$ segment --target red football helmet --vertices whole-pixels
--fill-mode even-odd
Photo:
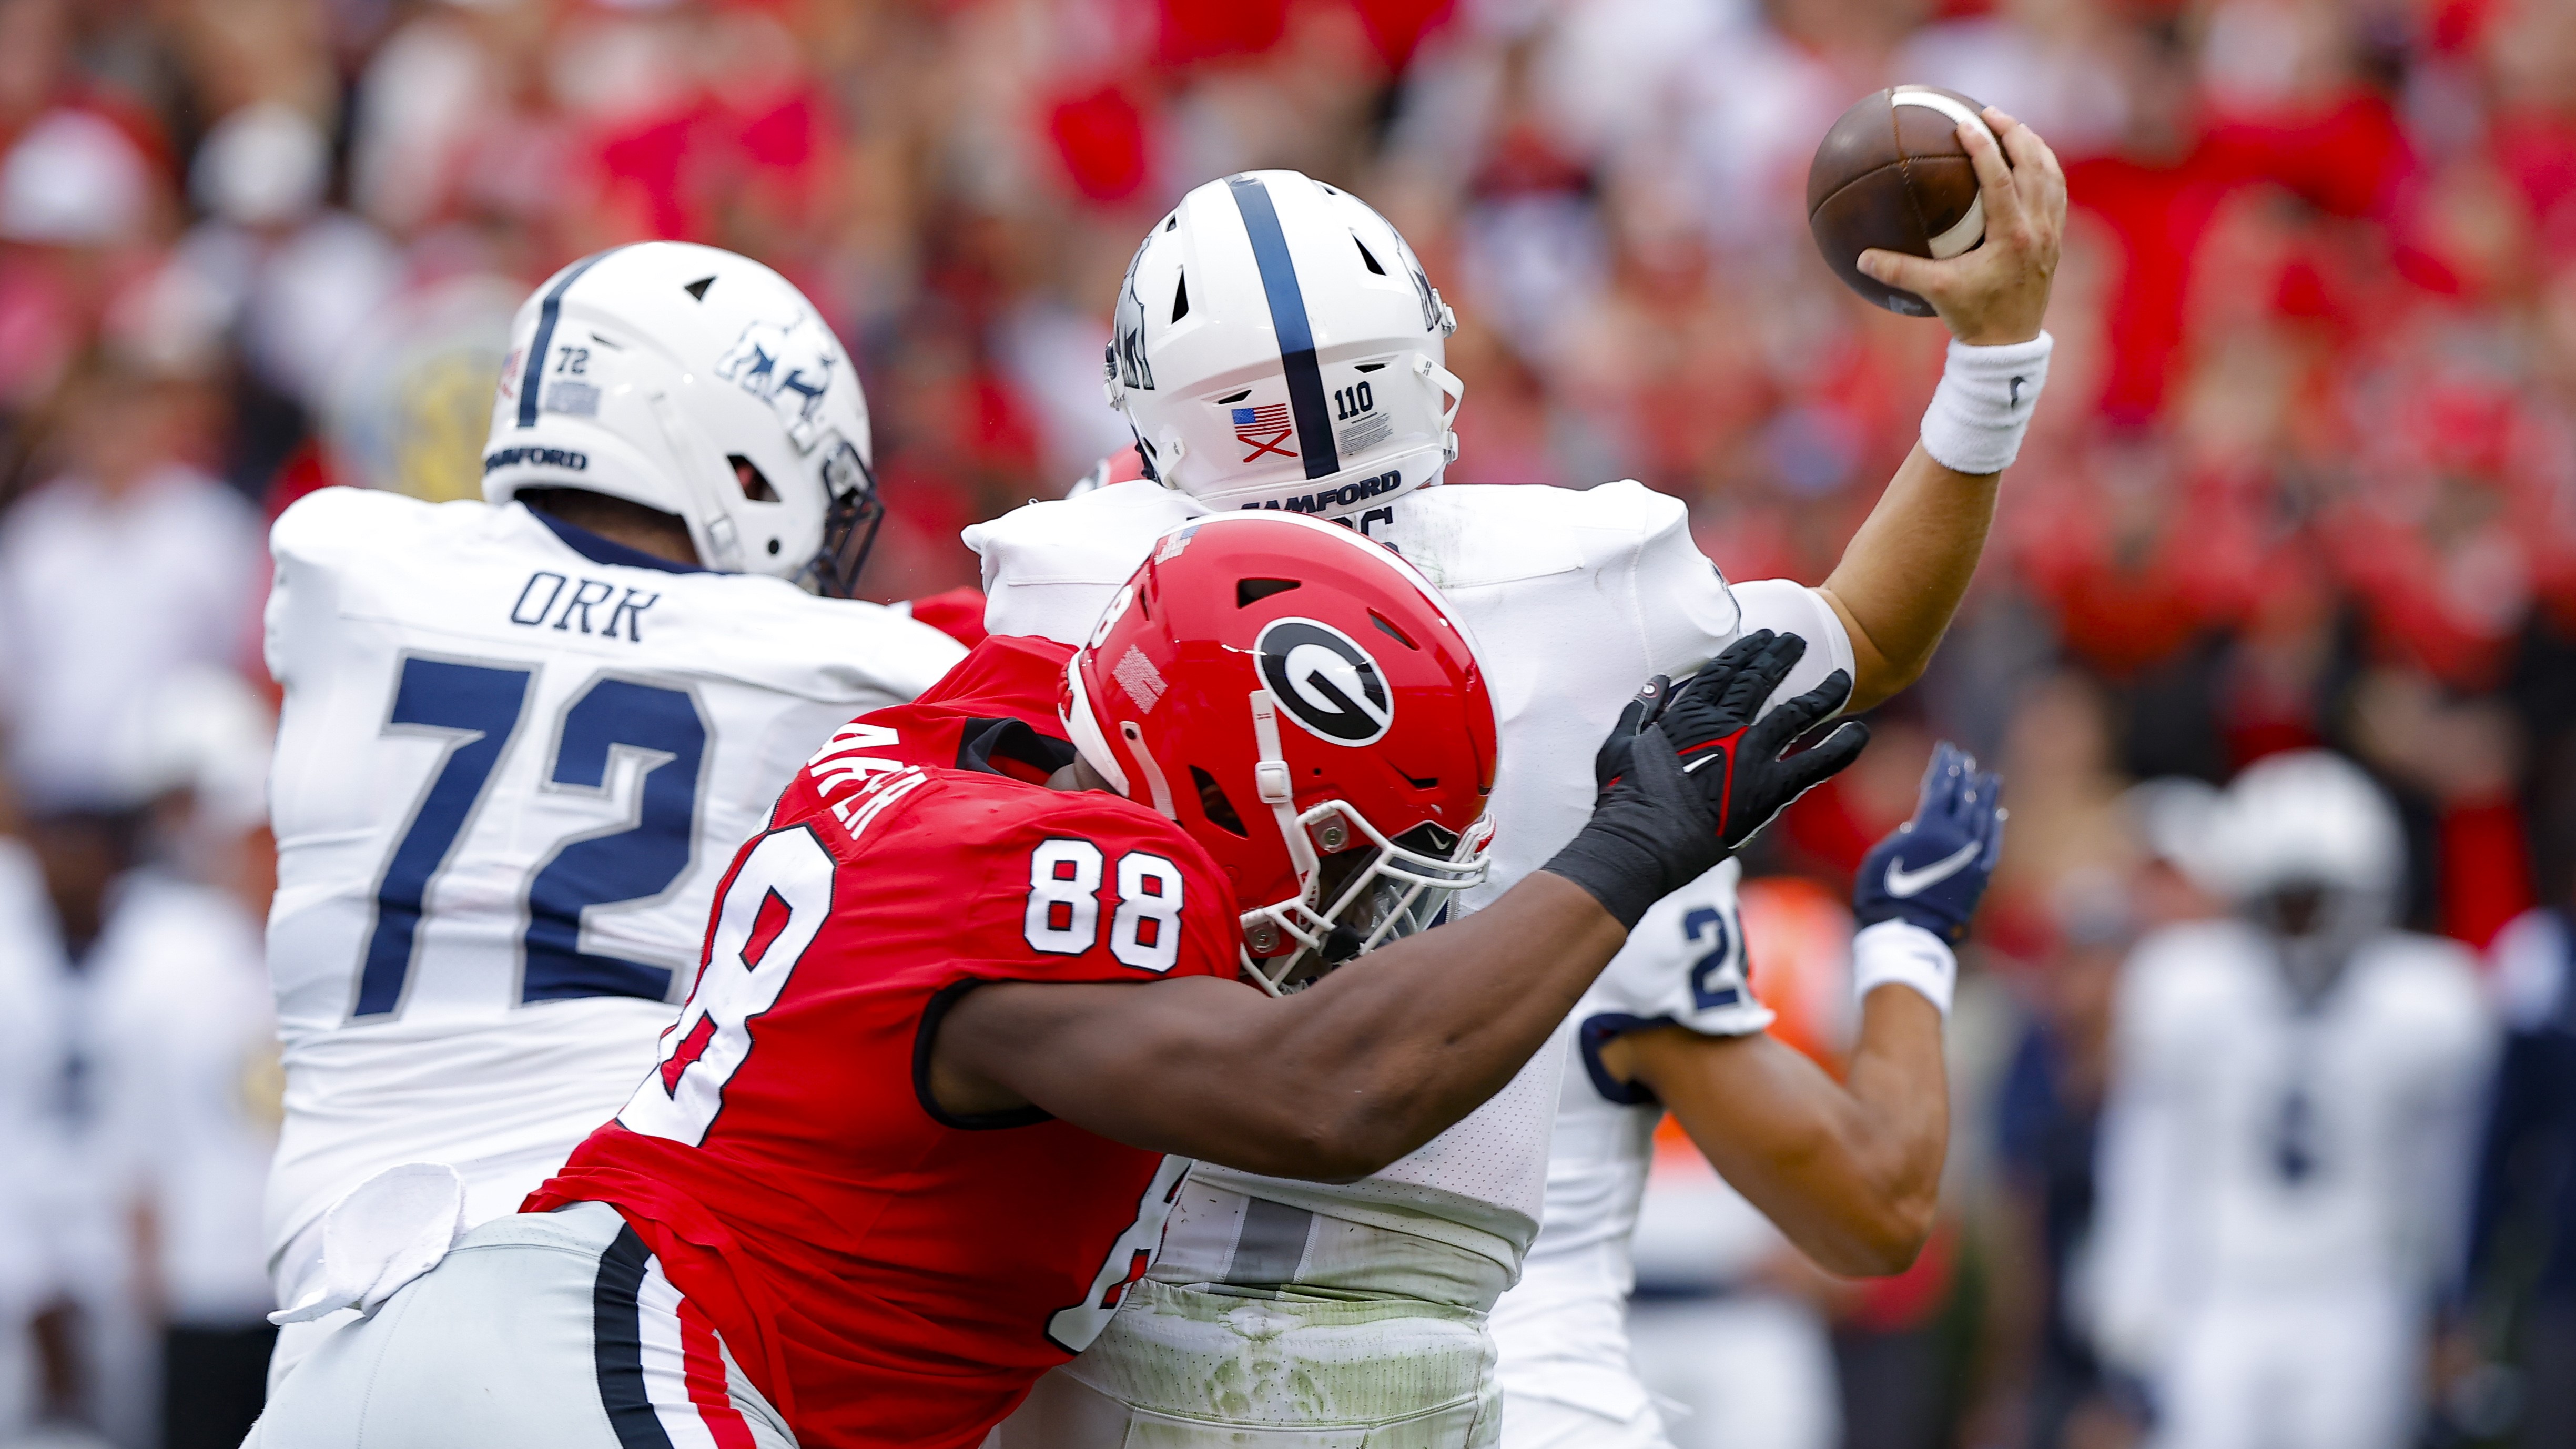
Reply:
[[[1345,528],[1290,514],[1242,512],[1201,519],[1165,533],[1068,665],[1061,715],[1082,757],[1117,789],[1179,822],[1225,868],[1241,905],[1245,975],[1276,995],[1299,988],[1359,953],[1434,923],[1452,892],[1483,880],[1491,828],[1483,817],[1497,755],[1495,715],[1474,653],[1428,584],[1394,553]]]

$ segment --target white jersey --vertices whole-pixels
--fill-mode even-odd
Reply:
[[[60,1120],[71,1026],[66,1007],[68,966],[42,871],[32,852],[15,839],[0,836],[0,989],[12,1007],[0,1016],[0,1141],[9,1144],[13,1168],[0,1176],[0,1322],[23,1323],[59,1286],[51,1258],[58,1195],[65,1175]],[[16,1359],[28,1346],[0,1340],[0,1423],[8,1424],[19,1382]]]
[[[270,792],[280,874],[267,942],[287,1071],[287,1113],[266,1215],[280,1293],[292,1302],[315,1254],[292,1243],[340,1194],[380,1169],[410,1161],[446,1161],[466,1176],[471,1220],[506,1214],[630,1094],[692,981],[714,884],[807,756],[853,714],[911,699],[963,654],[947,636],[880,605],[818,599],[776,578],[681,569],[512,505],[430,504],[386,492],[330,488],[297,503],[275,525],[265,655],[285,694]]]
[[[1775,1016],[1750,987],[1748,959],[1737,903],[1738,863],[1730,860],[1651,909],[1576,1008],[1547,1173],[1544,1225],[1518,1283],[1497,1304],[1490,1322],[1498,1350],[1497,1376],[1506,1394],[1545,1398],[1624,1420],[1640,1412],[1650,1397],[1630,1359],[1627,1301],[1634,1288],[1636,1239],[1654,1155],[1653,1136],[1665,1109],[1646,1087],[1617,1080],[1601,1065],[1600,1049],[1619,1034],[1649,1026],[1676,1025],[1709,1037],[1741,1037],[1764,1032]],[[1856,935],[1852,950],[1950,954],[1947,945],[1920,927],[1889,921]],[[1739,1251],[1777,1238],[1749,1205],[1712,1179],[1730,1227],[1727,1246]],[[1694,1237],[1684,1255],[1710,1257],[1711,1241]]]
[[[103,1128],[117,1157],[120,1197],[142,1196],[154,1211],[154,1266],[167,1319],[215,1329],[254,1324],[273,1306],[262,1235],[263,1191],[275,1150],[281,1106],[277,1040],[257,918],[231,893],[145,870],[126,876],[88,970],[96,979],[95,1052]]]
[[[2115,1363],[2153,1373],[2219,1314],[2296,1302],[2346,1304],[2353,1313],[2416,1313],[2451,1263],[2493,1030],[2471,957],[2454,943],[2390,932],[2366,942],[2319,1002],[2305,1006],[2292,995],[2269,941],[2247,925],[2225,919],[2170,927],[2144,940],[2125,966],[2115,1014],[2115,1071],[2105,1109],[2097,1222],[2088,1277],[2099,1342]]]
[[[1599,1049],[1618,1034],[1647,1024],[1671,1022],[1711,1036],[1749,1035],[1766,1029],[1774,1015],[1748,989],[1737,901],[1739,863],[1731,859],[1647,911],[1618,955],[1577,1005],[1561,1050],[1563,1073],[1547,1167],[1543,1226],[1516,1285],[1496,1304],[1490,1324],[1497,1344],[1497,1377],[1506,1395],[1533,1394],[1626,1419],[1647,1401],[1629,1363],[1624,1310],[1634,1281],[1632,1243],[1652,1157],[1652,1136],[1664,1110],[1648,1090],[1612,1079],[1600,1066]]]
[[[1533,486],[1446,485],[1415,491],[1356,520],[1364,534],[1394,547],[1435,585],[1480,657],[1500,728],[1491,876],[1459,900],[1464,911],[1483,905],[1549,859],[1587,820],[1596,794],[1592,760],[1626,702],[1650,676],[1693,673],[1748,626],[1800,633],[1812,647],[1776,697],[1789,698],[1854,665],[1849,641],[1828,604],[1811,590],[1783,581],[1731,587],[1691,541],[1684,505],[1630,481],[1581,490]],[[1565,1053],[1544,1048],[1501,1092],[1433,1141],[1372,1177],[1346,1186],[1267,1178],[1202,1164],[1193,1179],[1332,1217],[1424,1236],[1488,1257],[1515,1272],[1536,1235],[1546,1187],[1548,1143]],[[1080,643],[1162,530],[1208,511],[1190,497],[1143,479],[1021,509],[964,534],[982,558],[990,629]]]
[[[131,872],[108,885],[98,934],[85,943],[65,941],[36,858],[13,841],[0,841],[0,990],[7,991],[11,1022],[0,1034],[9,1062],[0,1072],[0,1131],[10,1157],[0,1185],[0,1310],[26,1314],[57,1296],[77,1306],[74,1343],[85,1366],[69,1408],[118,1443],[146,1442],[151,1433],[154,1325],[144,1313],[142,1260],[133,1226],[135,1145],[114,1119],[119,1063],[107,1019],[113,979],[140,954],[168,952],[177,933],[196,934],[194,945],[211,945],[201,921],[173,920],[148,877]],[[0,1373],[14,1373],[31,1338],[19,1333],[16,1346],[0,1340]],[[38,1380],[0,1381],[0,1417],[21,1388]]]

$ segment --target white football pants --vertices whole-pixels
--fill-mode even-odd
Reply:
[[[401,1288],[372,1316],[331,1331],[283,1382],[243,1449],[455,1449],[626,1449],[645,1444],[795,1449],[793,1434],[739,1368],[705,1316],[670,1284],[656,1259],[613,1207],[585,1202],[555,1213],[507,1216],[470,1231],[434,1269]]]
[[[1109,1327],[1078,1359],[1047,1374],[1016,1413],[987,1438],[984,1449],[1478,1449],[1499,1443],[1499,1398],[1492,1386],[1493,1350],[1479,1311],[1415,1301],[1323,1301],[1227,1296],[1145,1279],[1135,1283]]]
[[[1506,1392],[1502,1415],[1502,1449],[1674,1449],[1655,1406],[1646,1404],[1625,1420],[1589,1409],[1522,1394]]]
[[[1673,1449],[1830,1449],[1843,1435],[1830,1334],[1816,1312],[1803,1303],[1765,1293],[1632,1303],[1628,1324],[1632,1357],[1642,1382],[1657,1398],[1674,1405],[1665,1425]]]
[[[2420,1323],[2395,1294],[2359,1291],[2213,1302],[2178,1323],[2172,1359],[2157,1376],[2155,1449],[2400,1449],[2413,1441],[2423,1347]]]

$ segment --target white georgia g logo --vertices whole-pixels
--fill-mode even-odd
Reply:
[[[1318,621],[1285,617],[1263,627],[1255,646],[1261,677],[1281,708],[1304,729],[1335,744],[1365,746],[1384,736],[1392,723],[1393,704],[1384,676],[1372,657],[1348,636]]]

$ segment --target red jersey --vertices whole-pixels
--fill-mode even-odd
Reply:
[[[1075,758],[1056,710],[1073,648],[1040,637],[995,635],[980,641],[944,676],[910,703],[873,711],[844,726],[808,763],[819,780],[830,780],[843,770],[867,771],[891,763],[987,770],[1039,783]]]
[[[912,745],[897,720],[871,757],[845,732],[791,783],[767,832],[744,847],[720,890],[696,990],[663,1044],[660,1068],[527,1204],[532,1211],[588,1199],[616,1204],[810,1449],[977,1445],[1042,1372],[1086,1346],[1149,1263],[1186,1163],[1115,1143],[1031,1109],[968,1120],[948,1118],[926,1095],[927,1045],[942,1013],[965,991],[994,980],[1138,982],[1237,972],[1236,909],[1223,878],[1198,844],[1153,810],[1102,792],[1057,792],[997,773],[899,762]],[[967,709],[911,715],[929,734],[979,716]],[[1025,681],[1039,657],[1004,643],[997,654]]]

